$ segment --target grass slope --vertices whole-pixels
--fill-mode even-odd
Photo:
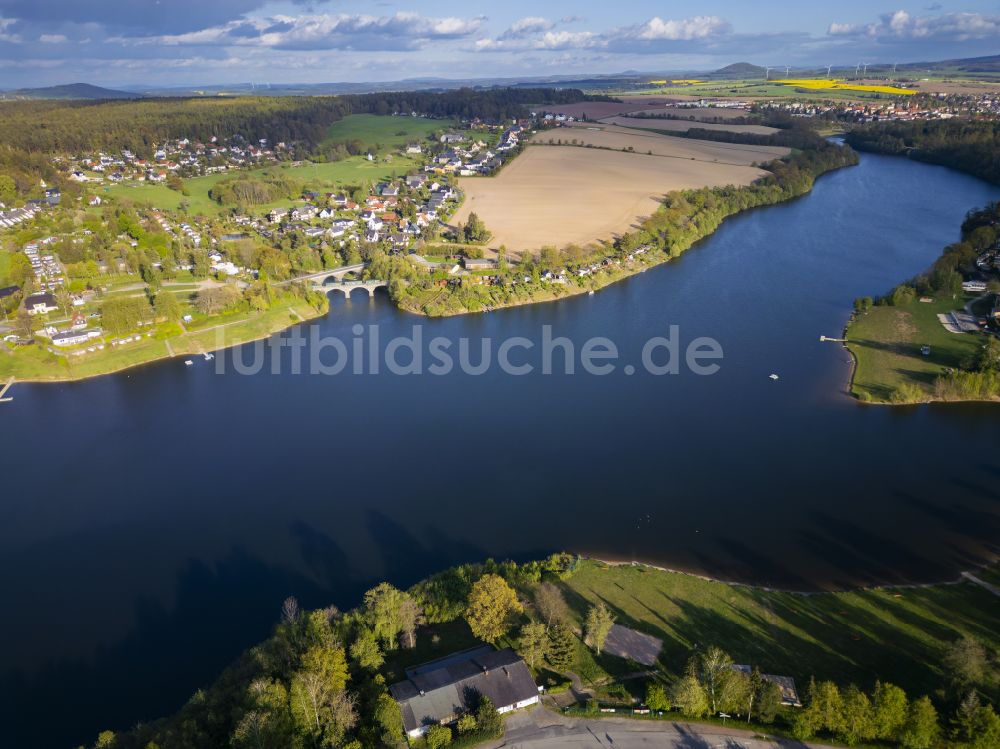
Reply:
[[[858,361],[851,392],[856,396],[877,401],[888,401],[896,388],[905,383],[919,387],[929,396],[933,395],[933,381],[948,368],[957,368],[981,346],[979,334],[958,334],[947,332],[937,318],[938,314],[961,308],[963,301],[947,299],[925,304],[917,301],[905,306],[882,306],[872,308],[868,313],[860,315],[848,326],[848,347]],[[931,346],[931,354],[925,357],[919,353],[922,345]]]
[[[738,663],[757,663],[766,672],[793,675],[803,690],[811,676],[870,689],[877,678],[900,684],[911,694],[931,693],[943,685],[940,662],[947,645],[965,634],[972,635],[993,651],[1000,647],[1000,606],[995,595],[971,582],[910,589],[877,589],[854,592],[805,595],[764,591],[758,588],[740,587],[643,567],[605,565],[595,561],[585,561],[579,571],[562,584],[569,604],[581,618],[590,605],[602,599],[615,614],[619,623],[664,639],[661,661],[672,673],[681,673],[692,648],[716,645],[729,652]],[[601,656],[597,660],[604,670],[620,673],[634,668],[613,657]]]
[[[327,135],[327,141],[336,142],[359,140],[369,147],[400,147],[412,142],[422,142],[431,134],[455,125],[452,120],[358,114],[349,116],[331,125]]]
[[[391,162],[369,161],[362,157],[351,157],[340,161],[324,163],[308,163],[297,166],[274,166],[248,171],[233,171],[185,180],[185,185],[191,195],[186,196],[161,184],[125,183],[105,188],[104,192],[107,196],[147,203],[164,210],[180,210],[182,203],[188,203],[188,214],[214,216],[228,211],[229,207],[221,206],[209,197],[210,189],[221,180],[240,175],[263,175],[274,173],[303,181],[306,187],[336,189],[365,182],[373,182],[409,173],[418,163],[410,158],[395,155]],[[262,214],[274,208],[290,207],[299,201],[292,199],[284,199],[253,207],[251,213]]]

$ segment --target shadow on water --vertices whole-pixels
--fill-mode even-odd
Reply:
[[[967,208],[997,197],[996,187],[911,161],[865,157],[859,167],[823,177],[808,198],[733,218],[689,255],[590,296],[476,316],[431,320],[398,313],[378,290],[374,301],[358,290],[348,303],[334,293],[330,314],[303,328],[350,342],[354,325],[379,325],[384,341],[424,325],[429,335],[499,341],[514,334],[537,341],[543,325],[579,344],[597,334],[611,337],[630,362],[648,339],[679,325],[683,337],[714,336],[725,350],[724,366],[715,377],[591,376],[386,376],[216,375],[206,363],[171,361],[91,382],[21,388],[0,432],[0,452],[8,462],[0,505],[0,599],[12,602],[0,625],[0,666],[0,715],[14,745],[63,747],[91,739],[97,731],[169,713],[272,627],[284,598],[295,594],[305,607],[355,605],[367,587],[384,578],[401,587],[451,564],[487,557],[523,559],[562,549],[791,588],[845,587],[861,583],[944,579],[997,553],[1000,435],[994,410],[983,407],[876,409],[847,404],[830,389],[842,386],[843,353],[816,340],[841,328],[855,296],[880,293],[927,267],[954,238]],[[698,627],[725,625],[697,609],[686,609],[673,642],[698,638]],[[758,622],[728,633],[745,641]]]

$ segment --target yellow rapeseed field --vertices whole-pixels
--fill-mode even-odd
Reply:
[[[838,80],[810,79],[783,79],[773,81],[776,83],[814,90],[841,90],[864,91],[896,95],[914,95],[915,91],[892,86],[865,85],[848,83]]]

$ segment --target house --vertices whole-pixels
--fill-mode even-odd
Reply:
[[[406,670],[407,679],[390,687],[390,693],[400,706],[405,730],[410,739],[423,736],[431,726],[454,723],[464,713],[475,708],[475,702],[481,696],[488,697],[501,714],[539,703],[539,690],[523,660],[510,649],[497,651],[487,645],[450,655],[438,660]]]
[[[81,330],[67,331],[54,334],[51,338],[53,345],[62,347],[82,344],[101,335],[101,330]]]
[[[969,293],[984,293],[987,289],[987,284],[982,281],[964,281],[961,285],[963,291]]]
[[[802,706],[793,677],[768,674],[761,674],[761,677],[766,681],[776,684],[780,688],[782,704],[787,706],[798,707]],[[732,665],[733,670],[739,671],[748,675],[752,673],[752,669],[750,665]]]
[[[462,261],[466,270],[480,270],[491,269],[495,267],[495,263],[492,259],[484,258],[476,258],[464,257]]]
[[[50,293],[46,292],[32,294],[24,299],[24,306],[29,315],[44,314],[58,310],[58,305],[54,296]]]

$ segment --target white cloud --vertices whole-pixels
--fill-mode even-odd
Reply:
[[[674,44],[706,42],[730,33],[731,28],[729,23],[716,16],[698,16],[686,19],[664,19],[657,17],[636,25],[611,29],[603,32],[554,30],[555,25],[542,18],[527,18],[520,21],[497,38],[485,38],[477,40],[472,48],[477,51],[606,49],[639,53],[650,52],[660,52]]]
[[[683,41],[702,39],[728,32],[730,28],[729,24],[717,16],[698,16],[689,19],[673,20],[664,20],[656,16],[639,27],[635,27],[632,35],[636,38],[649,41],[667,40],[672,41]]]
[[[43,34],[39,36],[39,42],[50,44],[60,44],[68,41],[68,37],[63,34]]]
[[[864,37],[878,41],[904,41],[911,40],[960,42],[1000,37],[1000,17],[988,16],[977,13],[950,13],[937,16],[914,16],[903,10],[882,15],[877,22],[868,24],[852,24],[832,23],[827,31],[830,36],[851,37]]]
[[[200,45],[246,46],[294,50],[315,50],[334,49],[375,51],[386,50],[419,49],[428,41],[465,38],[478,30],[484,19],[451,17],[431,18],[412,12],[398,12],[390,16],[375,16],[358,14],[285,16],[279,15],[267,18],[233,21],[221,26],[180,34],[131,39],[122,37],[115,40],[125,44]]]
[[[555,27],[555,23],[543,17],[533,16],[529,16],[514,22],[511,26],[502,36],[508,38],[518,38],[527,34],[548,31]]]

